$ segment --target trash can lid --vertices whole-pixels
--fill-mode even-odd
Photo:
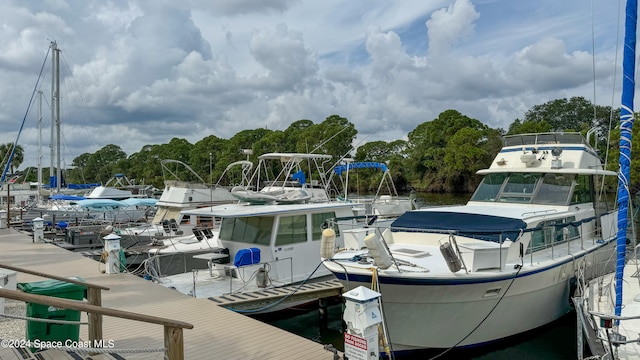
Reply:
[[[19,289],[27,293],[44,295],[58,293],[80,291],[84,291],[87,286],[62,281],[58,280],[45,280],[45,281],[22,283],[18,283],[17,286]],[[75,280],[84,281],[80,278],[76,277]]]

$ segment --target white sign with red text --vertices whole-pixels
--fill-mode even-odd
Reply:
[[[367,360],[369,351],[368,350],[368,343],[367,339],[360,337],[356,335],[345,332],[344,334],[345,356],[350,360]]]

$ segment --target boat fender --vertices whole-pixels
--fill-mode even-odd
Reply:
[[[450,242],[446,242],[440,245],[440,250],[445,261],[450,271],[454,273],[459,271],[462,267],[461,261],[453,247]]]
[[[374,260],[375,265],[382,269],[387,269],[394,263],[384,243],[384,240],[376,234],[370,234],[365,237],[364,241],[367,248],[368,248],[369,254]]]
[[[262,288],[266,288],[267,286],[267,280],[268,278],[266,269],[263,267],[258,269],[256,276],[256,283],[257,287]]]
[[[575,305],[573,301],[573,297],[576,296],[576,292],[578,288],[578,281],[576,277],[572,277],[569,281],[569,299],[568,299],[570,307],[575,307]]]
[[[327,228],[322,231],[321,244],[321,258],[325,259],[329,259],[333,256],[335,249],[335,243],[336,235],[335,231],[331,228]]]

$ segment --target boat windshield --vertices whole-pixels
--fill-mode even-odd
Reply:
[[[571,198],[571,194],[574,187],[576,175],[572,174],[553,174],[531,173],[496,173],[486,175],[471,199],[471,201],[516,203],[521,203],[555,205],[568,205]]]

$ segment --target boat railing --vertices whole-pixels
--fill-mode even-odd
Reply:
[[[289,263],[289,273],[290,275],[289,284],[294,283],[293,268],[293,257],[287,257],[285,258],[279,258],[275,260],[266,261],[243,266],[225,265],[223,267],[225,274],[229,273],[229,294],[234,294],[233,283],[233,277],[231,272],[235,270],[239,279],[246,284],[253,279],[254,275],[262,269],[267,273],[264,275],[268,277],[267,281],[275,281],[269,277],[272,265],[280,263]],[[244,274],[240,274],[241,269],[243,271],[249,268],[255,269],[246,281]],[[236,289],[235,291],[241,291],[245,285],[243,285],[240,289]],[[280,275],[276,281],[281,281]]]
[[[569,132],[565,133],[538,133],[522,134],[503,136],[503,147],[511,146],[532,145],[570,144],[587,144],[587,143],[583,136],[579,133],[572,133]]]
[[[559,212],[555,209],[550,209],[546,210],[540,210],[527,212],[523,212],[521,215],[521,217],[530,216],[537,216],[549,214],[553,214]]]
[[[45,273],[7,264],[0,264],[0,268],[2,268],[18,272],[54,280],[62,281],[67,283],[71,283],[87,287],[87,300],[90,305],[101,306],[101,291],[110,289],[107,287],[90,283],[71,278],[67,278]],[[91,342],[102,339],[102,314],[96,313],[89,317],[89,339]]]
[[[601,323],[603,327],[607,329],[612,328],[614,324],[619,327],[621,322],[640,319],[640,315],[630,316],[619,316],[612,314],[601,313],[596,311],[588,310],[587,312],[590,316],[599,318]],[[640,336],[635,339],[628,339],[615,331],[612,333],[607,332],[607,336],[605,337],[598,333],[597,338],[601,341],[610,343],[615,346],[633,343],[640,343]]]

